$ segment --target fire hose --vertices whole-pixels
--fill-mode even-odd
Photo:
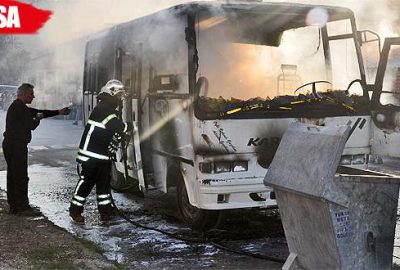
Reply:
[[[155,231],[181,241],[193,243],[210,244],[219,249],[227,251],[233,253],[247,256],[260,259],[282,263],[286,261],[276,257],[263,255],[244,251],[242,250],[237,250],[226,246],[211,239],[206,236],[196,238],[192,238],[184,237],[174,233],[152,227],[141,224],[135,221],[130,218],[121,210],[117,206],[110,191],[111,196],[112,204],[116,211],[117,215],[129,223],[135,226],[148,230]],[[125,171],[128,171],[127,164],[126,155],[123,155],[124,161]]]
[[[283,263],[285,262],[285,260],[277,257],[270,256],[253,253],[241,250],[234,249],[226,246],[211,239],[206,236],[195,238],[184,237],[174,233],[168,232],[167,231],[148,226],[139,223],[135,221],[130,218],[121,210],[117,207],[113,197],[111,194],[112,205],[116,210],[118,215],[123,219],[134,226],[142,228],[148,230],[155,231],[181,241],[192,243],[205,244],[210,244],[219,249],[233,253],[250,257],[260,259],[276,262]]]

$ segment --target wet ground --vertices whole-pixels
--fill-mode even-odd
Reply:
[[[215,269],[281,269],[282,263],[242,255],[221,249],[214,246],[219,244],[234,250],[284,260],[288,254],[287,248],[279,218],[275,212],[234,211],[226,214],[218,229],[203,235],[192,231],[179,221],[177,214],[174,194],[166,195],[156,191],[149,192],[144,199],[128,194],[114,193],[114,198],[118,207],[125,211],[130,219],[146,226],[166,231],[187,239],[195,240],[209,238],[205,243],[194,243],[190,241],[182,241],[155,231],[137,227],[127,222],[121,218],[108,224],[100,222],[96,208],[94,193],[90,195],[85,209],[86,221],[85,225],[78,225],[70,221],[67,211],[72,193],[77,181],[76,165],[75,161],[76,147],[82,131],[82,127],[73,126],[72,121],[45,119],[33,134],[34,138],[29,148],[29,174],[30,178],[29,193],[31,204],[38,206],[42,212],[50,221],[77,236],[85,238],[99,244],[106,251],[104,255],[110,260],[123,264],[129,268],[150,269],[196,269],[200,268]],[[6,190],[6,177],[4,157],[0,155],[0,189]]]
[[[281,264],[235,254],[218,249],[211,244],[198,244],[177,240],[157,232],[136,227],[121,218],[109,224],[104,224],[99,221],[93,193],[89,198],[86,209],[86,224],[82,226],[71,222],[67,211],[71,194],[76,183],[76,174],[74,166],[52,167],[45,165],[32,164],[29,169],[30,179],[30,199],[32,204],[39,207],[45,216],[56,225],[66,229],[70,232],[99,244],[106,250],[105,256],[109,259],[125,265],[130,268],[151,269],[194,269],[206,267],[232,269],[236,268],[241,269],[249,267],[260,269],[265,267],[269,269],[280,268]],[[207,236],[225,245],[236,249],[284,259],[287,254],[285,241],[281,230],[268,237],[269,233],[264,230],[272,224],[262,224],[269,221],[279,228],[279,222],[275,216],[269,217],[258,216],[255,212],[246,214],[232,214],[230,219],[235,219],[233,225],[224,225],[226,229],[210,232]],[[203,236],[194,233],[184,225],[180,223],[174,213],[174,200],[169,196],[164,196],[160,193],[152,193],[144,199],[122,194],[114,194],[116,204],[128,214],[129,218],[144,225],[180,235],[186,238],[198,238]],[[52,150],[33,152],[33,164],[36,158],[43,160],[45,155],[55,156]],[[0,174],[0,188],[5,189],[5,174],[3,170]],[[58,154],[62,152],[65,157],[75,151],[69,150],[57,150]],[[259,220],[249,220],[255,217]]]
[[[197,269],[201,268],[212,269],[281,269],[282,263],[238,254],[216,247],[215,243],[243,252],[284,260],[289,254],[278,215],[272,211],[256,211],[248,210],[228,212],[218,228],[204,235],[193,232],[178,220],[174,193],[167,195],[154,191],[149,192],[144,199],[130,194],[113,193],[117,206],[125,211],[130,219],[141,224],[191,239],[209,239],[204,243],[194,243],[190,241],[183,241],[160,233],[135,226],[121,219],[105,224],[99,221],[94,194],[90,194],[86,207],[86,225],[78,225],[70,221],[67,210],[72,192],[77,182],[76,164],[75,162],[76,146],[82,132],[82,127],[72,125],[72,121],[45,119],[34,133],[29,152],[30,198],[32,204],[38,206],[46,217],[56,225],[75,235],[92,241],[102,246],[108,259],[123,264],[128,268],[151,269]],[[386,159],[378,169],[391,173],[400,174],[400,160]],[[5,189],[5,162],[1,154],[0,159],[0,189]],[[400,234],[396,234],[394,256],[394,262],[400,264]],[[4,126],[4,114],[0,113],[0,128]]]

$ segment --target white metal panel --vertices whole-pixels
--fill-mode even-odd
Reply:
[[[389,134],[380,129],[371,121],[371,154],[376,155],[386,156],[393,157],[400,157],[400,133],[395,132]]]

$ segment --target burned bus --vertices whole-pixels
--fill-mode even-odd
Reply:
[[[117,160],[113,163],[112,187],[120,190],[137,185],[143,191],[153,188],[168,192],[169,188],[176,187],[178,207],[183,220],[193,228],[202,229],[213,226],[221,210],[258,207],[263,208],[276,206],[273,190],[262,183],[283,134],[291,122],[297,121],[313,123],[317,125],[352,125],[352,132],[343,154],[342,163],[351,165],[365,164],[370,153],[386,154],[387,135],[397,128],[397,97],[393,84],[399,62],[395,59],[387,70],[387,59],[395,57],[400,43],[398,39],[386,39],[382,48],[378,37],[372,31],[358,31],[353,12],[347,8],[283,3],[234,3],[194,2],[176,6],[114,27],[93,37],[86,45],[84,75],[84,109],[86,120],[96,103],[96,96],[102,85],[112,78],[122,80],[127,90],[121,117],[135,125],[136,131],[119,152]],[[367,77],[365,64],[366,57],[378,59],[374,76]],[[375,48],[364,54],[363,47]]]

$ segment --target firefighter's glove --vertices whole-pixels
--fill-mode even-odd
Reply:
[[[119,144],[122,138],[121,137],[119,134],[114,134],[111,141],[108,146],[108,152],[110,155],[111,156],[115,154],[118,150],[119,148]]]
[[[107,149],[109,154],[115,154],[118,150],[119,149],[119,145],[112,143],[110,143],[108,147],[108,149]]]
[[[112,141],[110,142],[116,142],[114,143],[119,144],[121,142],[122,138],[122,136],[120,134],[116,133],[115,132],[112,138]]]

